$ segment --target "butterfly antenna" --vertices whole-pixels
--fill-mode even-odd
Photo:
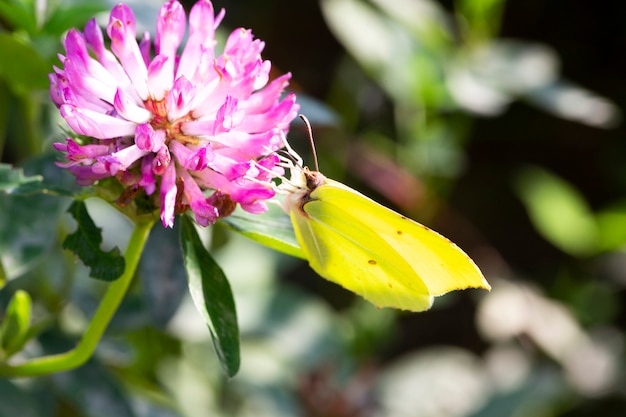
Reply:
[[[296,166],[302,168],[303,164],[303,160],[293,149],[288,142],[283,132],[280,132],[281,138],[284,146],[286,150],[286,154],[289,160]],[[282,160],[284,157],[279,154],[280,153],[275,152],[276,155]]]
[[[319,171],[318,161],[317,156],[315,145],[313,137],[311,125],[307,117],[302,114],[298,115],[303,121],[307,129],[312,151],[314,161],[315,165],[315,171]]]

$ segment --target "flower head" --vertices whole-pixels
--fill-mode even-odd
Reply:
[[[160,9],[153,43],[147,33],[140,42],[136,40],[135,19],[131,9],[122,3],[112,10],[106,32],[110,39],[110,50],[106,48],[102,32],[93,19],[88,22],[83,32],[72,29],[64,39],[65,55],[59,56],[63,66],[50,75],[50,95],[73,132],[88,138],[67,138],[65,143],[54,144],[56,149],[65,153],[67,161],[58,164],[72,171],[80,185],[89,185],[110,177],[116,178],[126,189],[118,201],[123,204],[142,191],[148,196],[156,196],[164,226],[172,227],[175,214],[191,209],[200,225],[213,224],[218,217],[230,214],[238,203],[244,210],[255,213],[267,210],[264,201],[275,196],[270,180],[272,173],[282,175],[282,167],[272,153],[283,146],[282,139],[298,110],[293,93],[280,100],[291,74],[286,74],[269,82],[271,63],[261,58],[264,43],[254,38],[250,30],[236,28],[227,39],[223,54],[215,56],[215,31],[224,15],[223,9],[216,17],[210,0],[200,0],[192,8],[189,17],[189,37],[181,53],[177,54],[186,29],[186,16],[179,1],[170,0]],[[154,56],[150,53],[154,43]]]

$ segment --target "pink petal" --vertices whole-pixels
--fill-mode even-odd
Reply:
[[[170,164],[165,170],[162,176],[160,189],[161,209],[161,219],[164,227],[173,227],[175,212],[177,192],[176,179],[176,169],[174,164]]]
[[[161,7],[157,21],[157,26],[155,42],[156,53],[160,55],[165,55],[169,57],[175,56],[177,49],[181,42],[185,32],[186,20],[185,12],[181,4],[177,1],[170,0]]]

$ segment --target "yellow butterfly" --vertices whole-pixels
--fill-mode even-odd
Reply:
[[[431,229],[383,206],[344,184],[327,178],[321,173],[302,166],[302,159],[285,143],[291,160],[288,164],[292,176],[280,186],[287,193],[283,206],[290,217],[297,239],[312,269],[321,276],[358,294],[379,307],[390,307],[413,311],[424,311],[431,307],[433,298],[453,290],[472,288],[490,289],[490,286],[475,263],[457,246],[449,240]]]

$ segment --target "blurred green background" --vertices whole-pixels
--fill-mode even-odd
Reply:
[[[241,25],[266,42],[264,56],[278,73],[289,71],[303,111],[312,122],[321,171],[430,226],[459,244],[480,265],[494,290],[453,293],[436,300],[433,310],[415,315],[377,309],[314,274],[304,262],[268,250],[218,225],[206,231],[207,242],[231,281],[236,300],[242,337],[242,370],[233,380],[226,380],[214,355],[207,329],[189,299],[175,231],[154,228],[133,288],[91,361],[79,370],[40,378],[0,380],[0,416],[134,416],[489,417],[616,416],[626,414],[624,382],[624,286],[626,282],[626,136],[622,121],[626,98],[626,3],[553,0],[379,0],[265,1],[214,1],[215,9],[227,8],[220,36]],[[87,278],[87,270],[59,245],[73,226],[64,211],[70,201],[48,196],[0,196],[1,317],[17,288],[28,292],[33,301],[33,322],[41,331],[19,356],[64,351],[78,340],[106,285]],[[55,63],[62,33],[72,26],[81,28],[98,7],[107,21],[110,4],[0,0],[0,152],[3,162],[22,166],[28,174],[43,173],[48,182],[72,184],[73,180],[54,167],[51,143],[62,139],[59,118],[47,98],[47,74]],[[103,202],[90,201],[90,212],[105,232],[105,245],[125,248],[129,223]],[[130,2],[144,30],[152,30],[160,2]],[[299,121],[293,124],[289,142],[313,165],[305,129]]]

